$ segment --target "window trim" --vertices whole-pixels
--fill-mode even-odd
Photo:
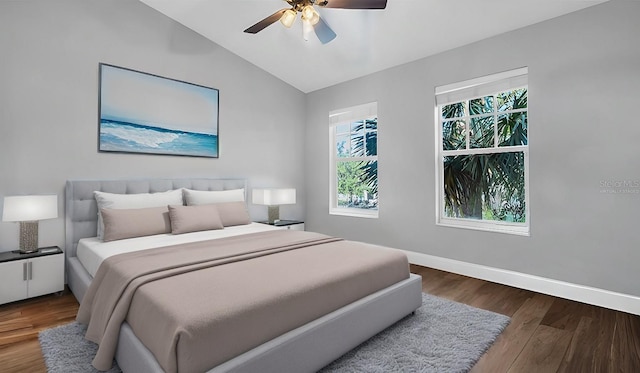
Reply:
[[[349,161],[367,161],[373,159],[378,160],[378,152],[375,156],[353,157],[340,158],[336,156],[335,151],[336,137],[335,128],[340,125],[349,123],[360,120],[365,120],[378,117],[377,112],[377,101],[369,103],[341,109],[333,110],[329,113],[329,160],[330,164],[329,171],[329,185],[330,189],[329,194],[329,214],[353,217],[368,218],[379,218],[379,212],[380,200],[378,192],[378,209],[364,209],[345,207],[339,207],[337,204],[337,163]],[[376,131],[379,135],[379,123]]]
[[[530,212],[529,151],[529,142],[525,145],[506,147],[497,147],[495,143],[493,148],[479,148],[448,150],[443,150],[443,133],[441,113],[441,108],[450,103],[462,101],[466,101],[485,96],[494,95],[502,91],[511,90],[526,86],[528,91],[528,68],[524,67],[519,69],[503,72],[435,88],[435,104],[434,108],[435,156],[435,211],[436,225],[441,226],[494,232],[526,236],[530,236],[530,228],[531,216]],[[496,221],[446,217],[444,209],[444,176],[443,157],[465,154],[494,154],[503,152],[522,152],[524,157],[525,199],[525,210],[526,222],[522,223]],[[468,144],[469,138],[467,131],[466,138]]]

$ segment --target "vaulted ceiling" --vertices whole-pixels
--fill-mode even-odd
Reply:
[[[332,42],[322,45],[314,35],[307,41],[303,40],[300,17],[288,30],[278,21],[257,34],[247,34],[242,31],[271,14],[289,6],[282,0],[139,0],[144,3],[306,93],[464,45],[499,34],[520,28],[604,2],[606,0],[388,0],[386,10],[357,10],[317,8],[321,17],[338,35]]]

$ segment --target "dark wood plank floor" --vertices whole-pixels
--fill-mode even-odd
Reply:
[[[0,306],[0,372],[7,373],[30,372],[28,373],[47,372],[45,367],[38,340],[38,333],[42,330],[74,321],[79,306],[74,296],[67,290],[60,295],[49,295],[12,303]]]
[[[508,327],[472,370],[472,373],[485,372],[569,372],[640,372],[640,316],[589,305],[436,270],[412,265],[411,270],[423,277],[423,291],[438,296],[509,316],[513,319]],[[37,339],[38,331],[74,320],[78,306],[72,294],[67,291],[62,295],[51,295],[0,306],[0,372],[45,372],[45,368]]]
[[[412,271],[423,276],[423,291],[452,300],[512,317],[511,323],[473,369],[471,373],[486,372],[568,372],[640,372],[640,316],[612,310],[476,279],[418,266],[412,266]]]

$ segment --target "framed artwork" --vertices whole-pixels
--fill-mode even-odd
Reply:
[[[122,152],[205,157],[218,158],[219,150],[218,124],[219,118],[219,91],[216,89],[120,67],[100,63],[99,100],[99,152]]]

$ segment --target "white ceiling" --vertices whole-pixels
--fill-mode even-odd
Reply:
[[[284,0],[139,0],[144,3],[306,93],[441,52],[601,3],[607,0],[388,0],[386,10],[355,10],[315,8],[338,36],[328,44],[322,45],[313,34],[309,41],[303,41],[300,17],[289,30],[277,22],[255,35],[243,33],[243,30],[280,9],[288,7]]]

